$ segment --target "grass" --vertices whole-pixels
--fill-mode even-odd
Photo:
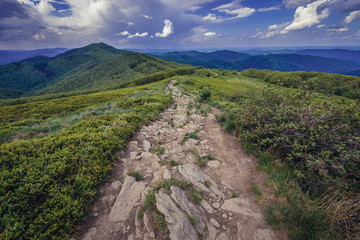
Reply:
[[[160,155],[160,154],[164,153],[166,149],[164,148],[166,147],[160,147],[156,148],[152,148],[148,151],[154,154]]]
[[[190,193],[190,197],[192,201],[193,200],[195,203],[199,204],[203,198],[201,194],[201,193],[198,192],[194,190],[193,189]]]
[[[260,197],[264,196],[263,195],[263,194],[259,186],[254,184],[254,185],[251,186],[251,189],[254,195]]]
[[[135,178],[137,182],[138,181],[143,180],[143,178],[142,174],[136,171],[130,171],[126,174],[129,176],[131,176]]]
[[[238,198],[239,196],[240,195],[236,193],[232,193],[231,196],[231,198]]]
[[[197,134],[200,130],[198,129],[193,132],[190,132],[186,134],[181,142],[182,146],[188,139],[192,138],[190,139],[194,139],[199,140],[199,136]]]
[[[190,123],[190,120],[187,119],[183,124],[179,126],[179,128],[183,128],[185,126],[189,123]]]
[[[196,221],[195,217],[191,216],[188,217],[188,218],[191,225],[195,226],[196,225]]]
[[[205,186],[209,188],[212,184],[213,183],[209,180],[205,180],[204,185],[205,183]]]
[[[211,154],[207,154],[205,158],[208,160],[213,160],[214,158]]]
[[[173,110],[176,110],[178,106],[179,105],[175,104],[174,103]]]
[[[163,165],[167,164],[168,165],[171,167],[174,167],[179,165],[179,162],[178,162],[174,160],[168,160],[170,161],[166,161],[162,162]]]
[[[207,163],[206,159],[205,159],[199,154],[194,150],[192,149],[186,149],[182,151],[184,152],[188,152],[193,154],[197,157],[197,161],[194,163],[200,167],[205,167]]]
[[[157,210],[155,210],[154,213],[154,217],[156,221],[156,225],[155,226],[161,229],[165,230],[166,233],[170,232],[169,231],[167,227],[167,223],[165,219],[165,217],[162,213]]]

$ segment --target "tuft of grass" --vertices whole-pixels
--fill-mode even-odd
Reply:
[[[239,196],[240,195],[236,193],[232,193],[231,198],[238,198]]]
[[[263,194],[259,186],[254,184],[254,185],[251,186],[251,191],[252,189],[253,194],[259,197],[262,197],[263,195]]]
[[[126,174],[133,177],[137,180],[135,181],[139,181],[143,179],[143,178],[142,174],[136,171],[131,171]]]
[[[165,230],[166,233],[168,233],[167,223],[165,219],[165,217],[162,213],[157,210],[155,211],[154,212],[154,217],[156,221],[156,227],[160,228],[161,229]]]
[[[207,154],[206,157],[207,160],[213,160],[214,158],[211,154]]]
[[[172,167],[177,166],[180,164],[178,162],[174,160],[170,160],[169,163],[169,165]]]
[[[154,154],[160,155],[161,154],[165,152],[165,147],[161,147],[157,148],[152,148],[148,151]]]
[[[175,104],[174,103],[173,110],[176,110],[178,106],[179,105]]]
[[[188,217],[190,218],[188,218],[191,224],[191,225],[195,226],[196,225],[196,221],[195,217],[191,216]]]
[[[182,128],[189,123],[190,123],[190,120],[187,119],[183,124],[178,127]]]
[[[193,132],[190,132],[185,135],[181,143],[183,145],[187,140],[191,138],[192,139],[194,139],[199,140],[199,136],[197,134],[200,130],[198,129]]]
[[[201,194],[201,193],[198,192],[194,190],[193,189],[190,193],[190,198],[196,203],[200,203],[203,198]]]
[[[201,158],[201,155],[199,159],[198,157],[198,161],[197,159],[196,164],[197,165],[200,167],[205,167],[207,163],[207,161],[205,159]]]
[[[209,180],[205,180],[205,182],[204,182],[206,187],[210,187],[212,184],[213,183]]]
[[[161,139],[160,141],[159,139],[158,144],[161,145],[162,143]]]
[[[187,106],[188,111],[189,110],[193,109],[193,108],[195,104],[191,101],[190,101]]]

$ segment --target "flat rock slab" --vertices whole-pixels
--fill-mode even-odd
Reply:
[[[150,142],[146,140],[144,140],[143,143],[143,149],[146,153],[147,152],[150,150],[151,146]]]
[[[259,220],[262,218],[261,213],[252,211],[251,209],[253,209],[248,200],[244,199],[237,198],[233,198],[231,199],[225,200],[222,206],[220,207],[224,210],[236,213]]]
[[[199,211],[193,203],[189,201],[185,192],[180,188],[176,186],[173,186],[169,189],[171,189],[171,196],[175,202],[179,205],[181,209],[185,211],[189,217],[194,217],[196,221],[196,228],[198,232],[204,234],[203,230],[206,226],[202,219],[200,211]]]
[[[202,172],[200,168],[194,165],[190,164],[186,164],[178,167],[179,172],[183,175],[183,177],[191,182],[194,186],[196,188],[200,190],[205,192],[209,192],[211,191],[215,193],[217,195],[223,198],[225,197],[223,193],[219,190],[217,185],[215,182],[211,180],[209,176]],[[211,184],[208,188],[205,184],[205,181],[210,181]]]
[[[189,222],[188,217],[184,212],[177,207],[176,203],[172,200],[170,196],[166,194],[165,190],[161,189],[158,193],[155,194],[156,204],[157,209],[162,213],[165,217],[170,234],[170,240],[183,240],[185,239],[190,240],[198,240],[198,234]]]
[[[139,199],[142,192],[144,191],[145,187],[145,183],[141,182],[136,182],[134,177],[128,176],[126,176],[123,186],[118,196],[117,197],[108,217],[109,218],[109,222],[114,222],[125,221],[127,220],[132,209],[136,203]]]

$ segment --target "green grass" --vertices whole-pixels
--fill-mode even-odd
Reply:
[[[209,180],[205,180],[204,184],[205,184],[206,187],[210,187],[212,184],[213,183]]]
[[[199,136],[197,134],[200,130],[198,129],[193,132],[190,132],[185,135],[181,142],[182,146],[188,139],[192,138],[190,139],[194,139],[199,140]]]
[[[195,226],[196,225],[196,221],[195,217],[191,216],[189,216],[189,220],[191,225]]]
[[[124,149],[128,140],[139,127],[155,117],[172,102],[171,96],[161,93],[167,81],[126,89],[122,89],[80,96],[1,107],[0,113],[1,117],[0,132],[15,135],[22,133],[26,134],[29,138],[13,142],[0,144],[0,174],[1,178],[0,191],[0,230],[2,239],[66,239],[72,232],[73,226],[79,223],[86,212],[87,208],[97,194],[99,184],[104,180],[110,169],[116,153]]]
[[[238,198],[239,196],[240,195],[236,193],[232,193],[231,196],[231,198]]]
[[[191,200],[198,204],[200,203],[203,198],[201,194],[201,193],[198,192],[194,190],[193,189],[190,193],[190,196]]]
[[[160,147],[156,148],[152,148],[148,151],[154,154],[160,155],[160,154],[164,153],[166,149],[164,148],[166,147]]]
[[[130,171],[126,174],[133,177],[137,180],[136,181],[144,180],[143,179],[143,178],[142,174],[136,171]]]
[[[252,184],[251,189],[254,195],[259,197],[263,196],[262,192],[259,186],[257,185],[253,185]]]

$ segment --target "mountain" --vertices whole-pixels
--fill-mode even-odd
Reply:
[[[353,61],[360,63],[360,50],[356,50],[338,49],[303,49],[305,50],[300,50],[296,52],[297,54],[306,55],[317,56],[331,58]]]
[[[0,98],[6,98],[48,94],[65,92],[106,88],[126,82],[154,73],[170,69],[179,68],[180,64],[168,62],[143,54],[121,50],[112,47],[103,43],[97,43],[80,48],[71,50],[58,55],[54,57],[39,56],[27,59],[7,65],[0,66]]]
[[[177,51],[173,52],[169,52],[162,54],[151,54],[157,57],[168,61],[172,61],[185,64],[190,64],[196,66],[203,66],[209,68],[218,68],[231,69],[235,69],[238,67],[231,62],[233,61],[242,59],[247,57],[251,55],[227,50],[220,50],[222,51],[217,51],[209,53],[200,52],[196,51],[182,51],[184,52]]]
[[[3,65],[18,61],[19,61],[37,56],[43,56],[52,57],[69,50],[65,48],[54,48],[52,49],[46,49],[26,50],[0,50],[0,65]]]
[[[282,71],[315,71],[331,73],[347,73],[355,69],[360,68],[360,62],[353,61],[335,58],[289,53],[281,54],[252,55],[224,50],[208,53],[203,53],[194,51],[176,52],[170,52],[157,55],[153,55],[162,59],[175,62],[197,66],[201,65],[208,68],[220,68],[234,70],[242,70],[250,68],[266,69]],[[356,59],[354,52],[351,59]],[[350,54],[348,58],[350,59]]]

